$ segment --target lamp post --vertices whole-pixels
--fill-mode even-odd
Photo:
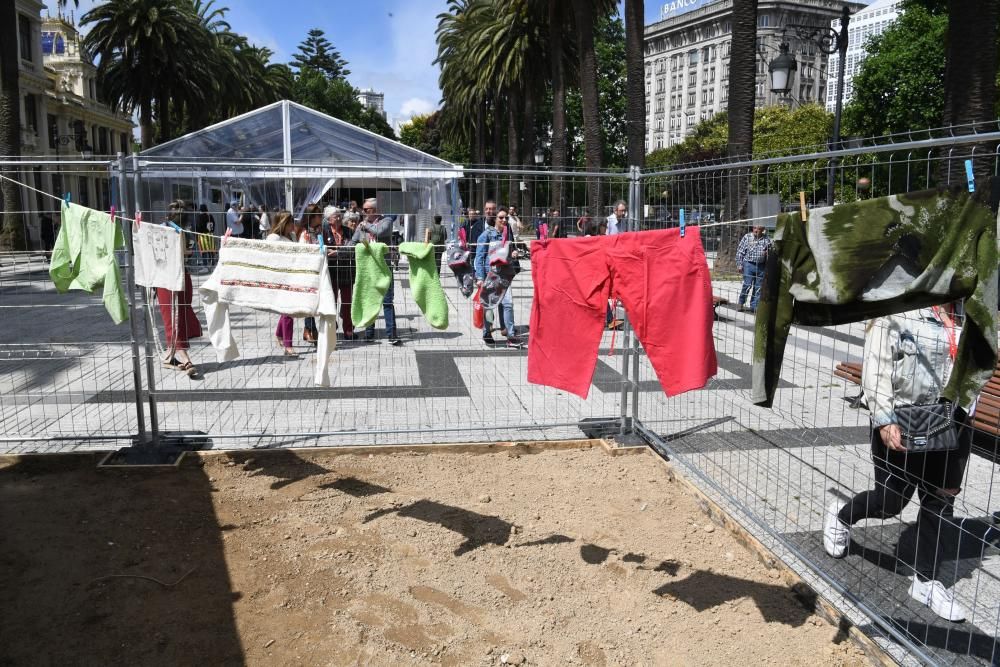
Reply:
[[[770,63],[768,68],[771,79],[771,91],[776,94],[788,96],[793,88],[792,80],[797,67],[797,62],[794,56],[790,54],[788,43],[783,41],[779,47],[779,55]]]
[[[545,160],[545,153],[540,146],[534,153],[534,162],[536,166],[536,170],[542,166]],[[533,185],[531,205],[532,209],[536,206],[538,192],[537,187],[538,178],[537,174],[533,180]],[[534,212],[528,209],[527,213],[530,220],[534,220]]]
[[[839,31],[827,26],[823,27],[791,24],[787,27],[794,29],[799,39],[813,41],[824,54],[831,55],[835,52],[839,53],[837,88],[833,133],[831,144],[831,150],[836,150],[840,148],[841,138],[841,121],[843,101],[844,77],[849,36],[850,10],[849,6],[844,5],[842,9]],[[827,198],[827,205],[833,206],[834,190],[834,176],[836,160],[831,158],[828,169]]]

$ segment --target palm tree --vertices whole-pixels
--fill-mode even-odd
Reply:
[[[727,152],[731,159],[748,156],[752,153],[756,82],[756,48],[757,0],[733,0],[731,57],[729,63],[728,145]],[[741,173],[727,173],[726,179],[725,220],[738,220],[746,217],[746,207],[749,191],[749,175]],[[737,228],[733,225],[723,225],[721,229],[721,236],[716,266],[728,270],[736,269],[735,255],[743,227]]]
[[[479,3],[485,8],[470,25],[466,57],[475,64],[473,85],[484,94],[495,96],[497,104],[493,107],[494,139],[500,139],[499,128],[505,123],[507,140],[507,164],[512,167],[531,161],[528,156],[534,153],[534,110],[537,100],[544,93],[545,81],[544,73],[532,65],[547,52],[544,17],[539,3],[528,0],[509,0],[503,3],[490,0]],[[514,203],[517,197],[516,178],[509,178],[508,202]],[[494,161],[499,162],[501,151],[494,147]]]
[[[215,78],[211,59],[205,56],[212,53],[212,44],[192,3],[179,3],[174,0],[108,0],[82,16],[81,25],[93,24],[84,44],[93,58],[99,59],[98,76],[102,82],[103,91],[112,106],[126,113],[139,110],[142,148],[153,146],[153,118],[155,105],[161,140],[171,137],[170,102],[171,94],[183,101],[204,102]]]
[[[552,117],[551,162],[553,170],[565,169],[567,162],[566,84],[565,51],[563,40],[565,21],[563,10],[563,0],[549,0],[548,12],[550,74],[552,90]],[[552,181],[550,207],[562,209],[562,177],[556,176]]]
[[[583,115],[583,128],[585,160],[588,171],[600,171],[603,165],[604,139],[601,125],[596,55],[594,40],[595,24],[598,18],[611,12],[616,3],[610,0],[573,0],[572,4],[575,20],[579,61],[579,78]],[[601,179],[591,176],[588,180],[588,205],[593,215],[599,215],[602,201]]]
[[[628,165],[642,167],[645,163],[645,137],[646,131],[644,57],[643,37],[644,25],[644,0],[625,0],[626,60],[627,82],[627,117]]]
[[[476,85],[474,66],[469,55],[471,34],[487,8],[482,0],[448,0],[448,11],[438,15],[438,25],[436,32],[438,55],[434,62],[440,66],[439,86],[442,92],[442,132],[454,140],[471,142],[472,163],[477,166],[485,165],[486,108],[489,94]],[[485,198],[486,186],[485,179],[477,179],[481,186],[469,194],[474,201],[481,201]]]
[[[573,7],[576,23],[577,42],[579,51],[579,72],[580,88],[583,111],[583,131],[586,167],[588,171],[598,171],[602,168],[604,148],[603,143],[603,135],[600,121],[599,94],[597,82],[597,67],[594,41],[595,9],[591,0],[573,0]],[[599,215],[601,199],[601,181],[596,178],[589,178],[588,205],[592,215]]]

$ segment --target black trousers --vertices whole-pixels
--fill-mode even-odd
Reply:
[[[943,560],[956,554],[962,531],[954,519],[954,496],[944,493],[940,487],[928,480],[951,483],[957,481],[951,488],[959,488],[967,461],[972,433],[959,418],[959,449],[949,453],[907,454],[889,451],[885,446],[877,429],[872,429],[872,453],[874,464],[875,488],[855,495],[837,514],[843,523],[850,525],[867,518],[887,519],[899,515],[908,504],[916,490],[920,501],[916,530],[915,548],[911,554],[901,550],[898,555],[905,561],[911,562],[919,578],[923,580],[935,579]]]

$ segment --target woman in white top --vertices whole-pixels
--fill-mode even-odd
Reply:
[[[290,213],[283,210],[275,213],[275,221],[266,239],[269,242],[295,242],[295,235],[294,222]],[[294,326],[292,317],[287,315],[280,315],[275,334],[279,344],[283,347],[285,356],[298,356],[292,347]]]
[[[961,487],[971,447],[971,432],[967,424],[967,406],[955,406],[954,418],[958,447],[950,451],[909,451],[903,441],[896,414],[896,408],[937,403],[953,367],[960,335],[952,306],[948,304],[881,317],[869,322],[866,330],[861,385],[872,418],[871,453],[874,466],[874,489],[856,494],[847,504],[837,501],[827,508],[824,525],[824,548],[831,556],[839,558],[847,554],[850,542],[851,526],[864,518],[888,519],[900,515],[916,491],[920,504],[916,525],[917,532],[915,548],[910,547],[903,560],[912,560],[914,574],[909,589],[909,595],[946,620],[962,621],[967,613],[940,580],[939,573],[955,549],[962,532],[954,518],[953,505]]]

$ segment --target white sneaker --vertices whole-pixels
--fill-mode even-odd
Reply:
[[[828,506],[824,519],[823,543],[826,553],[835,558],[841,558],[845,556],[850,542],[851,529],[840,520],[838,516],[841,506],[840,502],[835,502]]]
[[[956,602],[951,592],[940,581],[932,580],[923,583],[914,575],[908,592],[913,599],[927,606],[938,616],[949,621],[960,622],[965,620],[967,613],[965,609],[960,603]]]

